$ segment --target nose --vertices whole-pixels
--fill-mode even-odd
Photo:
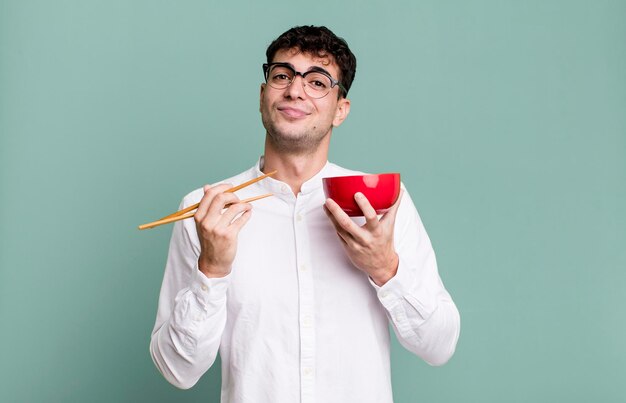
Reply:
[[[304,99],[306,95],[305,96],[304,86],[305,84],[304,79],[301,74],[297,73],[290,84],[285,90],[285,96],[294,99],[301,98],[299,99]]]

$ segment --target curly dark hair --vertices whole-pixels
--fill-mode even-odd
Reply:
[[[330,55],[339,68],[341,77],[337,78],[345,89],[345,93],[339,92],[339,97],[347,95],[355,75],[356,69],[356,58],[349,48],[347,42],[342,38],[338,37],[330,30],[323,26],[298,26],[290,29],[282,34],[270,44],[266,51],[267,63],[271,63],[275,55],[279,50],[290,49],[298,49],[300,52],[307,53],[320,57],[326,57]]]

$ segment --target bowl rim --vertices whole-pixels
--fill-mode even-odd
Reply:
[[[386,173],[367,174],[355,175],[339,176],[325,177],[321,179],[325,180],[328,179],[349,178],[359,178],[364,177],[381,176],[396,175],[400,176],[400,172],[384,172]]]

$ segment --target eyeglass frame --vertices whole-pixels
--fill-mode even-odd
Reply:
[[[347,95],[347,91],[343,85],[337,80],[332,77],[329,72],[324,69],[320,67],[314,66],[310,69],[303,73],[295,70],[294,66],[289,63],[283,62],[274,62],[270,63],[265,63],[262,65],[264,74],[265,82],[271,86],[268,82],[270,67],[277,66],[284,67],[288,68],[294,72],[294,76],[290,82],[284,89],[289,88],[295,79],[296,76],[301,76],[304,80],[306,76],[310,73],[319,73],[324,75],[330,79],[331,83],[329,92],[320,97],[314,99],[320,99],[324,97],[330,93],[330,89],[334,88],[337,85],[342,92],[344,97]]]

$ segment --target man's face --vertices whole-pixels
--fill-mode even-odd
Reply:
[[[297,75],[289,87],[282,89],[276,89],[266,84],[261,84],[260,101],[260,108],[263,124],[266,129],[270,140],[277,149],[288,152],[305,153],[314,151],[323,139],[329,136],[334,126],[339,126],[348,114],[350,104],[348,100],[344,98],[338,99],[338,86],[333,87],[327,95],[322,98],[315,99],[307,95],[304,89],[302,77]],[[279,50],[274,57],[273,62],[279,62],[290,63],[296,71],[304,73],[315,67],[323,68],[335,79],[339,79],[339,70],[334,61],[328,58],[321,58],[305,53],[300,52],[296,49]]]

